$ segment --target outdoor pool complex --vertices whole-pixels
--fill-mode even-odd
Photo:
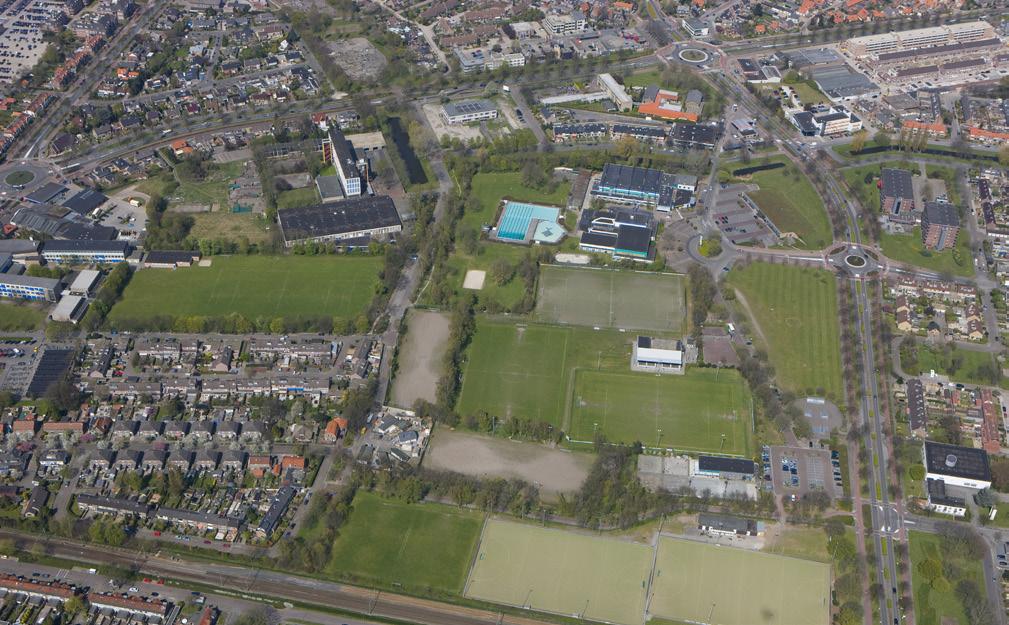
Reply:
[[[558,208],[546,206],[513,201],[507,201],[498,224],[497,237],[501,239],[520,242],[528,239],[530,235],[530,226],[535,222],[547,222],[551,225],[557,225],[560,212]],[[560,233],[564,230],[558,226],[554,229]]]

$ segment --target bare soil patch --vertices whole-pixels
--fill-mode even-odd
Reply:
[[[450,321],[448,315],[433,311],[411,310],[407,319],[407,331],[398,358],[397,372],[392,388],[392,403],[397,406],[409,408],[419,399],[435,402],[437,383],[442,371],[442,363],[447,346],[450,330]]]
[[[537,485],[544,497],[553,497],[560,493],[569,493],[578,490],[588,475],[593,459],[591,455],[551,448],[535,443],[514,441],[466,432],[438,429],[424,458],[424,467],[440,470],[449,470],[476,477],[516,478]]]

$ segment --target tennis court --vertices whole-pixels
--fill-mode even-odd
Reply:
[[[660,618],[720,625],[827,625],[830,621],[830,564],[705,543],[662,537],[659,544],[649,606],[649,613]]]
[[[685,277],[677,274],[564,267],[551,265],[542,267],[539,282],[536,315],[540,320],[553,323],[667,332],[679,332],[682,328],[685,315]]]
[[[586,619],[629,625],[638,625],[642,622],[646,589],[653,556],[652,548],[647,545],[562,530],[492,519],[486,523],[475,563],[469,577],[465,593],[467,597]]]

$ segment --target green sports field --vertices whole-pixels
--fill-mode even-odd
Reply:
[[[659,542],[648,611],[658,617],[717,625],[827,625],[830,621],[830,595],[831,585],[829,564],[686,540],[663,537]]]
[[[628,443],[639,441],[648,446],[672,446],[685,451],[717,451],[729,454],[747,454],[750,450],[750,396],[742,377],[734,370],[690,368],[685,375],[656,376],[652,374],[580,371],[576,374],[570,436],[578,440],[592,441],[596,430],[605,434],[610,441]]]
[[[352,319],[364,312],[371,301],[383,261],[381,257],[351,256],[227,256],[211,258],[211,267],[193,267],[174,270],[142,269],[134,274],[119,303],[114,306],[109,316],[111,325],[126,321],[142,321],[161,316],[222,316],[237,312],[249,318],[302,317],[332,316],[341,319]]]
[[[728,283],[743,295],[748,315],[752,315],[754,324],[752,333],[755,339],[764,344],[781,386],[801,394],[825,394],[834,400],[842,397],[841,365],[836,281],[832,273],[821,269],[756,262],[740,268],[734,268],[728,275]]]
[[[681,331],[685,314],[685,281],[682,275],[553,266],[543,266],[540,273],[536,317],[544,322],[592,326],[675,332]]]
[[[476,561],[470,574],[465,593],[467,597],[593,620],[630,625],[641,624],[644,611],[646,590],[653,554],[649,545],[499,520],[489,520],[484,529]]]
[[[428,588],[453,593],[461,593],[483,522],[482,516],[477,513],[439,504],[407,504],[359,491],[353,501],[353,508],[348,522],[341,529],[333,548],[330,562],[326,572],[336,577],[366,581],[382,587],[403,587],[421,592]]]

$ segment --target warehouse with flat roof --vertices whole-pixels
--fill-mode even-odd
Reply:
[[[352,240],[368,240],[396,233],[402,231],[402,223],[392,199],[388,196],[364,196],[336,202],[332,202],[306,207],[281,210],[278,214],[278,220],[287,246],[313,241],[320,242],[346,242]]]
[[[488,100],[482,99],[448,103],[443,106],[443,116],[449,124],[457,124],[488,120],[497,118],[498,114],[498,110],[494,104]]]
[[[977,490],[991,487],[991,473],[988,455],[983,449],[953,445],[926,440],[923,444],[923,457],[926,470],[926,479],[938,480],[944,482],[946,486],[957,486]]]

